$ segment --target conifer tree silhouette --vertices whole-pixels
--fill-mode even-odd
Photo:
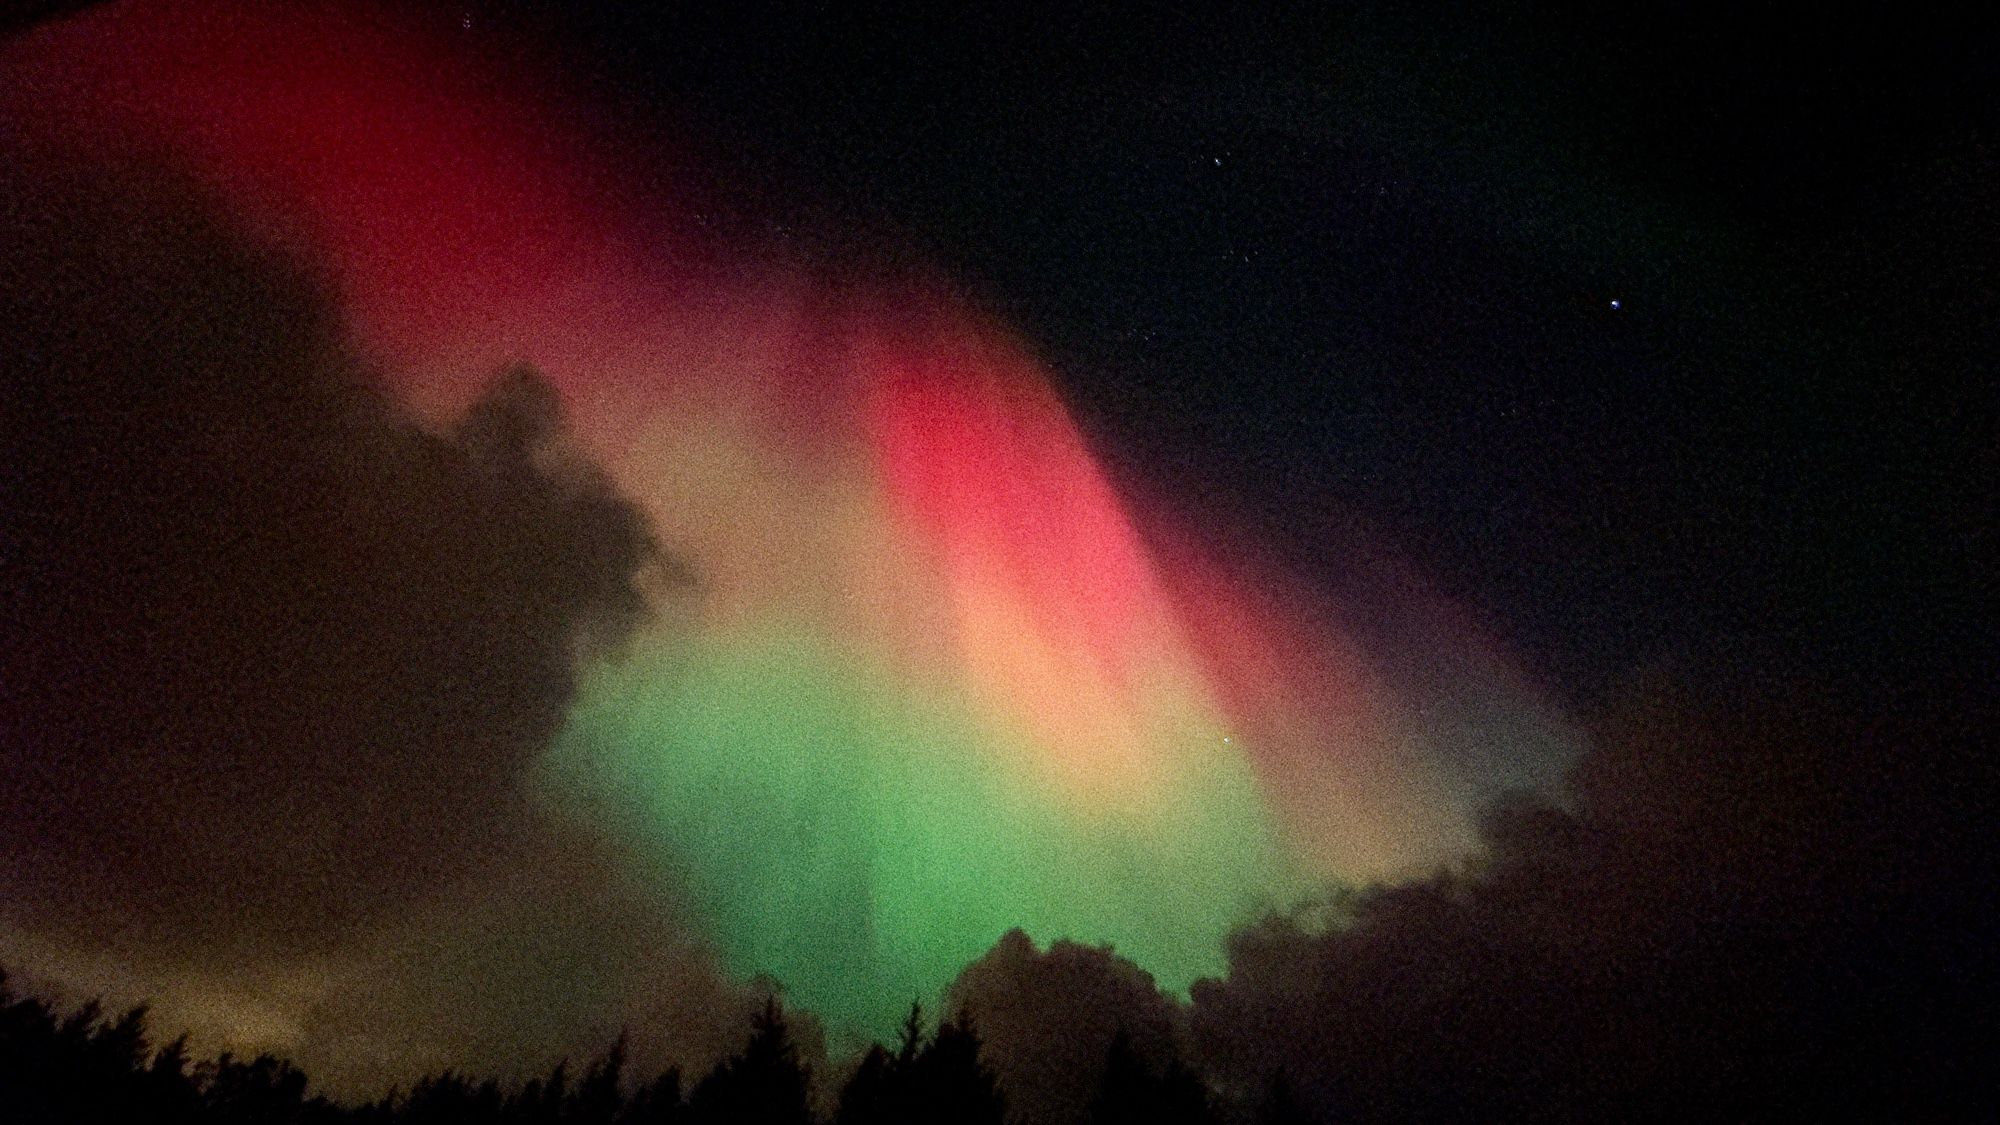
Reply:
[[[1178,1059],[1171,1061],[1163,1072],[1155,1073],[1134,1049],[1127,1033],[1121,1028],[1107,1050],[1104,1068],[1089,1107],[1090,1125],[1213,1125],[1216,1119],[1206,1088],[1200,1077]]]
[[[701,1125],[808,1125],[813,1121],[809,1102],[810,1074],[808,1067],[800,1060],[781,1006],[774,996],[752,1020],[752,1033],[743,1051],[720,1064],[694,1088],[689,1105],[691,1119]]]
[[[895,1059],[879,1044],[872,1044],[842,1091],[835,1117],[835,1125],[876,1125],[893,1119],[892,1100],[896,1095]]]
[[[682,1076],[679,1068],[668,1068],[652,1081],[636,1090],[625,1106],[619,1119],[619,1125],[677,1125],[686,1118],[687,1112],[682,1093]]]

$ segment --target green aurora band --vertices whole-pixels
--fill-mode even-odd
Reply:
[[[649,651],[594,676],[546,768],[560,787],[579,795],[600,822],[618,825],[660,863],[659,879],[686,887],[690,909],[707,921],[732,970],[771,974],[832,1025],[886,1035],[913,997],[931,1002],[967,963],[1015,926],[1042,940],[1066,937],[1112,944],[1176,991],[1221,968],[1227,930],[1311,884],[1281,851],[1257,785],[1242,757],[1217,753],[1182,762],[1165,806],[1093,817],[1071,809],[985,751],[991,737],[963,707],[943,698],[920,698],[821,639],[776,629],[741,638],[699,641],[683,651]]]

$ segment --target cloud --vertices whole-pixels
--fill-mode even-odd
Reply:
[[[555,393],[528,369],[506,373],[453,433],[433,434],[403,417],[346,342],[328,290],[299,258],[234,226],[226,211],[167,169],[125,153],[82,154],[0,133],[0,364],[9,393],[0,438],[0,924],[18,948],[63,949],[75,963],[124,966],[95,979],[146,983],[286,976],[301,998],[321,995],[374,944],[401,942],[450,902],[506,931],[512,895],[531,900],[524,925],[545,925],[613,901],[632,923],[595,941],[674,950],[688,980],[708,970],[669,932],[669,908],[631,900],[587,842],[548,825],[518,780],[562,720],[581,661],[614,650],[646,613],[648,575],[670,573],[642,516],[564,443]],[[259,1026],[308,1026],[334,1017],[300,1007]]]
[[[984,1056],[999,1078],[1014,1120],[1039,1123],[1071,1120],[1089,1103],[1114,1038],[1122,1031],[1139,1057],[1155,1069],[1182,1055],[1186,1015],[1180,1003],[1161,991],[1150,974],[1108,948],[1058,940],[1042,951],[1018,928],[964,970],[947,993],[949,1013],[968,1012],[984,1043]]]
[[[693,1078],[744,1044],[751,1018],[775,987],[766,981],[734,982],[658,890],[623,877],[626,866],[584,840],[557,835],[536,846],[526,862],[505,862],[460,883],[438,900],[391,920],[345,950],[301,1012],[300,1033],[289,1053],[317,1079],[334,1089],[371,1093],[443,1069],[516,1081],[546,1071],[555,1060],[594,1058],[621,1034],[626,1035],[632,1074],[646,1079],[672,1065]],[[793,1030],[809,1062],[823,1063],[822,1037],[809,1014],[797,1013]]]

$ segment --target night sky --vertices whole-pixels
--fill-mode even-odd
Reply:
[[[338,1092],[370,1095],[429,1066],[521,1073],[629,1030],[642,1058],[707,1067],[774,986],[785,991],[822,1063],[890,1030],[909,999],[1055,1006],[1077,972],[1145,1027],[1230,1009],[1244,924],[1325,891],[1473,862],[1494,801],[1602,795],[1597,741],[1668,696],[1826,690],[1901,718],[1975,697],[1989,672],[2000,226],[1992,39],[1910,13],[1699,18],[1679,9],[1329,4],[1316,16],[751,13],[615,3],[300,3],[248,10],[217,2],[64,5],[10,22],[0,50],[0,354],[5,356],[0,960],[60,989],[153,999],[205,1046],[285,1050]],[[1894,790],[1901,763],[1841,766]]]
[[[751,216],[778,237],[842,239],[864,229],[945,264],[1050,354],[1093,439],[1121,469],[1191,494],[1331,583],[1327,545],[1360,527],[1412,556],[1567,687],[1587,694],[1631,664],[1749,641],[1863,666],[1872,647],[1921,652],[1963,615],[1980,538],[1976,465],[1990,465],[1993,394],[1978,375],[1992,330],[1992,76],[1977,29],[1881,12],[1838,19],[1555,5],[1550,11],[1394,5],[1332,5],[1316,17],[1071,15],[730,21],[583,7],[554,27],[500,8],[491,17],[554,37],[573,72],[651,121],[692,122],[756,195]]]

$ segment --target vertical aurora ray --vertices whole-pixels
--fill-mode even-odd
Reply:
[[[775,474],[746,466],[784,456],[736,425],[679,437],[658,451],[670,476],[700,465],[736,464],[732,533],[767,520],[846,529],[790,561],[786,582],[763,597],[725,599],[724,615],[595,675],[546,769],[551,790],[581,796],[591,818],[642,839],[742,972],[770,971],[835,1022],[884,1032],[911,995],[932,995],[1009,928],[1115,944],[1176,988],[1221,967],[1221,935],[1252,912],[1307,888],[1306,872],[1287,857],[1248,763],[1226,737],[1138,538],[1037,369],[957,313],[929,320],[915,347],[884,348],[875,329],[886,317],[863,315],[828,362],[853,367],[839,382],[864,386],[862,442],[838,472]],[[875,583],[869,599],[798,597],[799,587],[851,592]]]
[[[54,124],[168,142],[242,207],[306,238],[337,280],[358,343],[382,363],[402,400],[429,417],[450,413],[503,361],[535,362],[563,392],[577,436],[700,579],[692,604],[673,601],[624,659],[588,670],[566,728],[527,781],[554,811],[619,842],[742,974],[770,973],[837,1025],[883,1034],[912,995],[931,997],[1006,930],[1112,944],[1175,989],[1219,967],[1229,927],[1328,878],[1365,878],[1437,861],[1466,846],[1466,812],[1495,789],[1547,778],[1568,749],[1559,718],[1471,631],[1414,595],[1396,606],[1422,641],[1352,635],[1299,584],[1206,550],[1199,530],[1118,495],[1064,409],[1052,376],[1002,328],[915,284],[833,287],[693,239],[668,198],[637,223],[618,167],[562,133],[513,80],[506,95],[449,47],[305,8],[195,5],[169,11],[135,4],[89,13],[16,48],[29,83],[61,82],[75,95]]]

